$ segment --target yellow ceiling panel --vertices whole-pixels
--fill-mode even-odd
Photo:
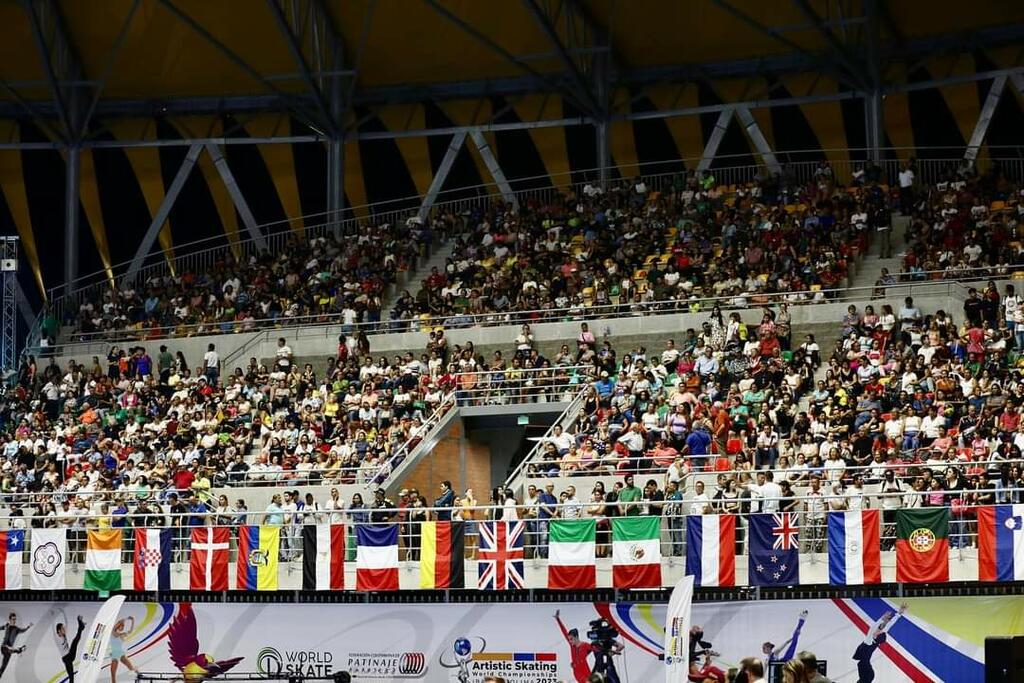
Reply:
[[[430,159],[427,138],[423,137],[395,138],[396,144],[410,174],[419,195],[424,195],[429,188],[433,175],[433,171]],[[376,112],[381,121],[389,131],[398,132],[409,130],[421,130],[426,128],[424,106],[417,105],[400,105],[380,108]]]
[[[109,245],[101,205],[92,149],[87,148],[80,151],[80,199],[100,257],[109,279],[113,282]]]
[[[979,83],[972,82],[945,86],[939,89],[957,124],[965,143],[970,140],[980,112],[978,92]],[[970,55],[957,57],[941,57],[929,61],[927,67],[931,75],[936,78],[941,78],[971,74],[976,71],[974,60]]]
[[[153,147],[131,147],[124,150],[138,182],[152,219],[157,213],[165,195],[165,187],[160,163],[159,148]],[[155,123],[150,120],[121,120],[108,126],[112,134],[119,139],[156,139]],[[158,238],[161,247],[173,269],[173,240],[169,218],[161,228]],[[141,230],[148,226],[139,226]]]
[[[379,85],[479,79],[525,75],[525,71],[444,17],[423,0],[389,0],[375,3],[366,47],[359,66],[360,82],[365,85]],[[473,0],[442,0],[439,4],[510,54],[518,56],[551,52],[551,46],[540,33],[527,10],[519,3],[496,3]],[[371,3],[366,0],[332,0],[329,4],[335,23],[343,34],[351,59],[361,41],[367,11]],[[542,62],[530,61],[530,67],[542,72],[558,69],[558,62],[550,58]]]
[[[704,148],[703,135],[699,116],[693,115],[668,118],[664,120],[675,142],[676,147],[683,159],[692,160],[687,165],[691,168],[701,156]],[[694,107],[699,106],[697,86],[687,85],[674,87],[668,86],[647,89],[647,93],[654,105],[661,111]]]
[[[556,187],[565,188],[571,184],[571,170],[568,155],[564,128],[537,128],[528,130],[532,140],[552,182]],[[536,95],[523,97],[517,100],[514,106],[517,116],[523,121],[535,121],[547,118],[555,119],[561,117],[561,99],[555,96],[543,96]]]
[[[43,282],[39,259],[28,203],[24,177],[22,170],[21,152],[10,150],[0,152],[0,187],[21,241],[21,248],[25,254],[41,295],[45,297],[46,290]]]
[[[257,146],[266,165],[292,230],[301,235],[303,231],[304,223],[295,167],[295,161],[291,144],[265,144]],[[289,123],[285,115],[258,116],[244,125],[249,135],[256,137],[287,134]]]
[[[148,1],[141,4],[132,21],[104,91],[105,97],[133,97],[141,95],[167,96],[268,93],[272,90],[249,75],[191,27],[157,2]],[[176,0],[175,6],[196,21],[260,75],[294,74],[298,71],[266,5],[245,0]],[[89,46],[83,52],[82,60],[90,76],[99,77],[130,5],[127,0],[115,0],[109,3],[65,2],[62,6],[77,45]],[[306,88],[300,80],[276,82],[276,86],[283,91],[298,91]],[[244,30],[239,30],[241,17],[245,19]]]
[[[0,8],[0,32],[3,36],[0,40],[0,79],[7,81],[44,81],[45,71],[34,41],[27,13],[20,2],[1,2]],[[28,94],[21,88],[16,88],[24,98]]]
[[[915,37],[1017,23],[1024,21],[1024,4],[1015,0],[992,0],[972,3],[968,6],[953,0],[941,0],[928,2],[927,0],[901,0],[897,2],[885,2],[886,9],[905,36]]]
[[[823,102],[801,106],[801,110],[825,155],[838,173],[849,167],[849,157],[841,102]],[[827,78],[818,78],[814,73],[781,78],[782,82],[795,98],[812,94],[834,94],[838,89],[835,81]]]

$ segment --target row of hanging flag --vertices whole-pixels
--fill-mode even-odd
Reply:
[[[359,525],[351,529],[339,524],[301,527],[303,591],[345,590],[345,555],[355,556],[356,591],[393,591],[399,589],[399,526],[395,524]],[[822,543],[828,554],[829,583],[839,585],[881,583],[882,516],[878,510],[829,512],[824,537],[804,539],[804,548]],[[896,580],[901,583],[948,582],[950,510],[942,507],[895,511]],[[748,585],[784,586],[800,584],[801,527],[799,513],[746,515]],[[736,586],[737,515],[686,516],[685,525],[668,529],[668,547],[675,549],[685,533],[686,549],[685,571],[702,587]],[[594,519],[550,520],[545,539],[537,532],[531,540],[547,558],[547,588],[566,590],[596,589],[597,525]],[[662,519],[657,517],[627,517],[611,519],[612,586],[618,588],[653,588],[662,586]],[[978,574],[979,581],[1024,581],[1024,504],[977,508]],[[476,585],[481,590],[524,589],[524,543],[529,529],[526,522],[477,522]],[[419,589],[466,588],[467,522],[438,521],[421,524],[418,547]],[[277,591],[282,527],[272,526],[238,526],[235,590]],[[228,591],[231,527],[193,527],[188,544],[190,590]],[[169,591],[172,556],[172,529],[134,529],[132,590]],[[88,530],[84,555],[84,589],[100,591],[122,590],[122,530]],[[57,590],[66,588],[67,532],[63,529],[34,529],[28,560],[31,590]],[[1,591],[23,588],[24,530],[0,532]]]

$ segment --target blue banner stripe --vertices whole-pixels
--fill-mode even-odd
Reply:
[[[694,576],[694,585],[699,586],[703,586],[702,577],[702,565],[701,556],[703,527],[699,516],[690,515],[686,517],[687,528],[686,549],[686,574]]]
[[[1013,507],[1007,505],[995,506],[995,523],[996,569],[998,581],[1014,581],[1014,530],[1007,527],[1007,521],[1013,517]]]
[[[244,526],[240,538],[244,535],[244,544],[240,543],[239,552],[244,552],[244,560],[246,564],[245,587],[238,587],[248,590],[256,590],[258,585],[258,567],[249,561],[249,554],[253,551],[259,549],[259,526]]]
[[[934,675],[939,676],[944,680],[957,681],[980,681],[985,673],[983,663],[963,654],[919,627],[907,618],[899,618],[888,631],[890,637]],[[852,600],[872,622],[880,619],[883,614],[896,609],[884,600],[877,598],[857,598]]]
[[[847,576],[845,562],[846,534],[844,513],[830,512],[828,516],[828,544],[829,578],[830,583],[836,585],[845,585],[847,581]]]
[[[398,524],[383,524],[381,525],[358,525],[356,528],[358,545],[380,547],[398,545]]]
[[[161,559],[158,569],[158,590],[170,590],[170,567],[172,554],[171,529],[160,530],[159,537],[159,548]]]

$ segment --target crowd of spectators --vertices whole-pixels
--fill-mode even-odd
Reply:
[[[156,274],[137,286],[131,283],[104,290],[98,300],[84,300],[76,311],[69,311],[63,323],[73,325],[76,338],[147,339],[247,331],[265,323],[281,325],[339,321],[353,326],[357,321],[379,322],[386,288],[396,282],[396,273],[415,269],[419,254],[435,239],[430,226],[412,220],[403,225],[367,225],[359,227],[358,234],[306,238],[293,237],[285,248],[276,253],[266,252],[238,260],[229,249],[208,271]]]
[[[686,172],[656,191],[639,178],[612,183],[607,190],[594,186],[524,198],[517,208],[501,202],[461,215],[441,211],[425,223],[412,218],[402,226],[365,226],[354,235],[293,240],[286,250],[236,260],[229,251],[208,271],[158,275],[137,286],[130,283],[105,290],[98,300],[85,300],[61,322],[74,327],[73,339],[144,339],[248,331],[262,326],[340,322],[350,330],[362,323],[369,332],[427,328],[441,324],[450,329],[480,323],[582,317],[586,309],[604,305],[606,312],[636,312],[700,306],[700,300],[723,298],[735,306],[764,303],[772,293],[791,293],[790,302],[817,300],[844,282],[849,259],[866,246],[872,222],[860,218],[889,203],[881,185],[859,183],[848,188],[835,182],[831,173],[820,173],[806,183],[772,177],[739,186],[719,186],[711,173]],[[385,305],[386,288],[396,282],[396,272],[415,270],[416,259],[435,238],[454,240],[453,251],[443,268],[431,271],[415,295],[406,290],[395,295],[393,307]],[[44,336],[51,345],[59,333],[57,320],[48,319]]]
[[[1024,195],[1017,184],[1011,181],[996,166],[979,175],[971,165],[965,165],[948,174],[945,179],[930,186],[921,185],[917,180],[917,165],[911,161],[901,172],[901,211],[911,219],[907,229],[907,247],[902,259],[902,270],[899,276],[904,281],[931,279],[957,279],[1005,276],[1022,263],[1021,226],[1024,215]]]
[[[618,513],[667,515],[672,554],[682,554],[682,515],[789,511],[805,514],[805,546],[821,551],[827,511],[881,507],[886,523],[886,544],[891,548],[896,508],[945,505],[952,510],[952,547],[975,544],[972,506],[1024,502],[1024,480],[1021,451],[1024,446],[1022,359],[1013,316],[1021,301],[1009,285],[995,306],[983,307],[971,296],[960,325],[944,310],[925,316],[908,297],[895,314],[889,304],[861,311],[851,304],[834,348],[819,351],[809,338],[780,372],[736,381],[727,364],[708,364],[715,372],[686,367],[693,359],[669,340],[662,358],[642,358],[655,367],[643,383],[632,371],[636,354],[626,354],[615,370],[595,383],[582,416],[564,431],[558,427],[527,466],[529,481],[542,484],[544,476],[628,475],[607,486],[599,481],[589,497],[592,514],[604,519],[610,506]],[[826,363],[813,387],[806,382],[819,354]],[[642,489],[631,485],[633,474],[646,481]],[[704,356],[712,361],[719,355],[712,347]],[[629,505],[623,506],[622,492],[628,490]]]
[[[527,201],[517,210],[502,205],[483,215],[471,217],[443,270],[433,269],[415,297],[404,291],[394,308],[401,319],[424,316],[445,321],[446,326],[467,325],[479,320],[529,320],[582,314],[585,309],[597,306],[613,311],[641,313],[653,309],[674,309],[702,299],[727,298],[736,306],[762,302],[769,293],[827,290],[839,286],[847,271],[847,262],[866,242],[870,225],[855,219],[877,206],[886,206],[887,198],[877,185],[842,188],[822,175],[807,183],[780,184],[777,177],[734,188],[717,186],[712,175],[690,172],[659,191],[652,191],[641,178],[614,183],[607,192],[592,186],[545,201]],[[793,296],[795,302],[813,295]]]

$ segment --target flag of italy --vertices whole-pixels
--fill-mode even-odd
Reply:
[[[122,530],[88,530],[84,581],[83,589],[105,592],[121,589],[121,562]]]
[[[613,557],[613,586],[617,588],[638,588],[661,587],[660,517],[632,517],[612,518]]]
[[[570,589],[596,589],[595,551],[596,523],[595,519],[571,519],[569,520],[551,520],[549,529],[548,588],[565,590]]]

